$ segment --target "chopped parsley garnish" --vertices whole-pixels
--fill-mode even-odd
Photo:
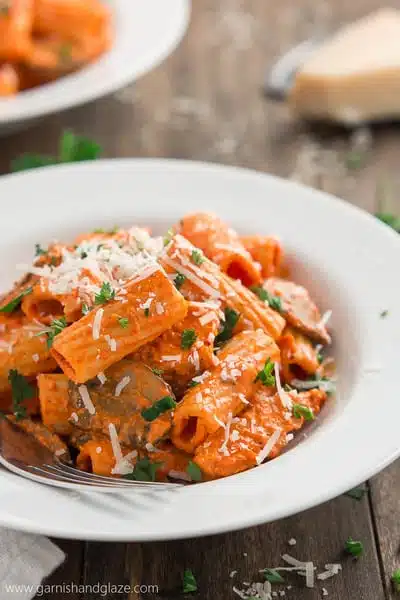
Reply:
[[[186,329],[182,332],[181,341],[181,348],[184,349],[190,349],[195,342],[197,338],[197,337],[196,333],[194,329]]]
[[[25,377],[16,370],[13,369],[8,372],[8,380],[11,386],[12,392],[12,399],[13,411],[17,421],[26,417],[27,413],[24,405],[24,401],[33,397],[35,392],[33,387],[31,387]]]
[[[87,303],[83,303],[82,306],[82,313],[84,316],[88,314],[91,310]]]
[[[400,569],[397,569],[393,574],[391,578],[392,582],[394,587],[397,592],[400,592]]]
[[[59,56],[59,62],[63,64],[68,63],[71,61],[72,57],[72,48],[73,50],[72,44],[68,43],[64,43],[60,45],[58,54]]]
[[[395,230],[396,232],[400,233],[400,217],[398,217],[390,213],[387,213],[379,212],[375,214],[375,216],[384,223]]]
[[[192,388],[197,386],[198,384],[199,386],[199,382],[191,380],[188,384],[188,388]]]
[[[205,260],[203,255],[201,251],[197,250],[193,250],[191,254],[191,258],[194,264],[198,265],[198,266],[202,264],[204,261]]]
[[[380,317],[381,318],[386,318],[388,316],[389,312],[388,310],[383,310],[382,312],[381,310]]]
[[[49,327],[45,329],[37,335],[41,335],[46,332],[47,338],[47,348],[49,349],[53,346],[54,339],[63,329],[67,327],[67,323],[65,317],[61,317],[60,319],[54,319],[51,323]]]
[[[362,542],[354,540],[350,537],[349,537],[347,541],[345,543],[345,551],[349,554],[356,558],[360,557],[363,553],[364,550]]]
[[[280,312],[283,308],[281,298],[277,296],[271,295],[265,288],[258,286],[252,286],[251,289],[261,300],[267,303],[273,309]]]
[[[109,282],[104,282],[102,285],[99,293],[95,295],[95,304],[104,304],[114,299],[115,297],[115,292]]]
[[[32,287],[28,287],[19,294],[8,303],[2,307],[0,309],[0,313],[10,313],[14,311],[14,310],[18,308],[24,296],[28,295],[33,292],[32,291]]]
[[[119,226],[114,226],[112,229],[108,230],[107,230],[103,228],[97,228],[93,230],[93,233],[98,234],[104,234],[113,235],[118,232],[119,228]],[[99,244],[98,249],[99,249],[103,246]]]
[[[193,461],[189,461],[188,465],[186,469],[187,474],[191,477],[192,481],[196,481],[198,482],[202,480],[202,473],[200,468]]]
[[[265,363],[264,367],[259,371],[254,381],[261,381],[263,385],[268,386],[275,386],[276,382],[275,377],[273,373],[274,369],[274,363],[268,358]]]
[[[129,323],[129,319],[127,318],[120,317],[119,319],[118,317],[118,322],[120,326],[124,329],[126,329],[128,327]]]
[[[174,235],[174,233],[173,229],[169,229],[163,239],[163,243],[164,247],[168,245],[172,239]]]
[[[40,256],[45,255],[49,252],[48,251],[43,249],[40,245],[41,244],[37,244],[39,243],[35,244],[35,255],[36,257]]]
[[[198,588],[197,587],[197,583],[194,575],[191,569],[185,569],[183,576],[183,593],[187,593],[196,592]]]
[[[314,420],[314,414],[312,410],[308,407],[300,404],[293,404],[293,415],[295,418],[299,418],[304,417],[305,421],[309,421]]]
[[[33,154],[24,154],[12,161],[11,168],[12,172],[20,171],[62,163],[77,162],[97,159],[100,156],[102,149],[97,143],[85,137],[79,136],[70,131],[65,131],[62,135],[59,144],[59,157]]]
[[[360,500],[362,499],[367,491],[366,485],[364,484],[363,486],[359,486],[352,489],[348,491],[343,494],[353,499]]]
[[[364,151],[364,153],[357,151],[351,151],[346,155],[345,159],[345,163],[346,167],[350,170],[357,170],[365,166],[367,155]]]
[[[144,419],[149,422],[153,421],[162,414],[167,411],[176,407],[176,403],[172,396],[166,396],[155,402],[149,407],[142,410],[141,414]]]
[[[149,317],[150,313],[150,309],[151,308],[147,307],[144,309],[144,313],[145,317]]]
[[[161,462],[151,462],[148,457],[146,457],[137,461],[132,472],[128,474],[123,475],[123,478],[128,479],[132,479],[138,481],[156,481],[156,473],[158,468],[164,464]]]
[[[84,251],[82,251],[80,255],[80,258],[83,259],[87,258],[88,254]]]
[[[183,284],[186,280],[186,276],[180,273],[178,273],[174,279],[174,283],[175,287],[179,290]]]
[[[159,377],[162,377],[163,373],[163,369],[153,368],[151,369],[153,373]]]
[[[267,568],[262,571],[266,581],[268,581],[271,583],[284,583],[284,579],[280,574],[279,572],[273,569],[269,569]]]
[[[234,329],[240,317],[240,313],[239,313],[233,309],[226,307],[224,310],[225,318],[220,333],[216,336],[215,340],[215,344],[219,345],[227,341],[232,337]]]
[[[321,352],[317,352],[316,357],[319,364],[321,364],[323,361],[323,356]]]

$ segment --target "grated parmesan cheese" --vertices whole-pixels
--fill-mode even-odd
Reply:
[[[98,373],[97,377],[102,385],[108,380],[103,372],[99,372],[101,373]]]
[[[178,355],[165,355],[161,356],[161,360],[163,361],[170,362],[180,362],[181,360],[181,354],[176,354]]]
[[[224,440],[220,448],[219,447],[219,452],[223,453],[226,456],[230,455],[229,454],[229,450],[228,452],[227,445],[229,440],[230,434],[230,430],[232,422],[232,412],[228,413],[227,421],[226,425],[224,427]]]
[[[91,399],[87,388],[86,385],[80,385],[78,388],[79,393],[84,405],[88,412],[92,415],[96,413],[96,410],[94,405]]]
[[[115,339],[110,337],[110,335],[106,334],[104,337],[106,340],[109,346],[109,347],[112,352],[115,352],[117,348],[117,343]]]
[[[101,323],[104,311],[104,309],[103,308],[99,308],[96,313],[93,320],[92,335],[94,340],[98,340],[100,336]]]
[[[277,391],[282,404],[284,408],[291,410],[292,408],[292,402],[290,397],[283,389],[281,384],[280,375],[280,367],[279,363],[275,362],[274,365],[274,372],[276,384]]]
[[[96,446],[96,453],[98,454],[102,453],[102,449],[99,445],[97,448]]]
[[[74,422],[78,422],[79,421],[78,414],[77,416],[76,412],[72,412],[71,415],[71,417]]]
[[[131,378],[128,376],[124,376],[119,382],[116,387],[115,392],[115,396],[118,397],[119,397],[122,391],[130,382]]]
[[[199,321],[202,326],[204,326],[216,319],[216,317],[215,313],[211,312],[208,312],[199,318]]]
[[[36,353],[32,355],[32,359],[35,363],[39,362],[40,358],[39,354]]]
[[[193,283],[208,295],[213,298],[219,298],[220,296],[219,291],[212,287],[192,272],[181,265],[177,262],[171,259],[166,255],[162,258],[169,266],[175,269],[177,273],[184,275]]]
[[[317,325],[317,328],[321,329],[322,328],[326,326],[332,315],[332,310],[327,310],[323,315],[321,318],[321,319]]]
[[[278,427],[269,439],[261,451],[257,456],[256,459],[257,465],[260,465],[268,456],[274,447],[278,440],[283,429],[279,428]]]

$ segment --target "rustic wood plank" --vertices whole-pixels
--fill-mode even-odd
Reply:
[[[80,596],[80,600],[91,600],[95,597],[105,597],[110,600],[125,600],[128,596],[127,588],[129,581],[127,574],[125,562],[126,552],[126,544],[120,543],[100,543],[92,542],[86,544],[85,548],[82,584],[86,588]]]
[[[391,581],[391,577],[394,571],[400,568],[400,523],[398,517],[400,513],[400,461],[397,461],[372,480],[370,486],[370,491],[373,508],[374,520],[374,524],[380,549],[382,565],[385,575],[385,584],[387,592],[387,597],[391,600],[398,598],[398,593],[394,588]]]
[[[341,562],[344,570],[336,577],[318,585],[314,591],[305,588],[304,580],[295,575],[287,576],[284,584],[273,589],[285,591],[287,599],[303,600],[321,597],[324,586],[332,599],[362,598],[366,600],[383,600],[385,596],[380,581],[379,569],[366,496],[360,503],[347,497],[342,497],[297,516],[274,523],[240,532],[200,539],[141,545],[142,554],[140,572],[142,585],[159,585],[159,593],[142,596],[154,599],[161,597],[167,600],[173,600],[181,592],[183,570],[189,568],[193,570],[199,586],[198,597],[207,600],[223,599],[236,597],[232,589],[234,585],[241,589],[244,582],[260,581],[259,568],[282,566],[281,554],[288,553],[302,560],[314,560],[323,571],[325,563]],[[365,545],[365,555],[358,561],[343,555],[343,545],[348,536],[362,540]],[[138,546],[132,545],[128,550],[128,561],[133,555],[137,560]],[[287,543],[292,537],[298,542],[293,547]],[[230,573],[236,570],[237,574],[231,578]],[[293,586],[291,590],[286,589],[289,584]]]
[[[72,587],[80,584],[83,566],[83,557],[84,543],[79,541],[54,539],[52,541],[60,547],[66,554],[66,561],[49,577],[43,581],[44,590],[48,586],[53,586],[49,591],[38,596],[44,600],[49,600],[53,598],[57,600],[80,600],[80,596],[79,589]]]

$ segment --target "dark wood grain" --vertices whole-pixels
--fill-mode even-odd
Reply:
[[[369,210],[376,209],[376,186],[382,179],[393,183],[393,195],[386,199],[388,209],[400,209],[397,199],[400,128],[386,125],[375,129],[364,167],[352,172],[345,167],[346,157],[353,144],[351,133],[335,128],[310,127],[293,119],[284,106],[265,100],[262,94],[262,84],[266,69],[278,55],[310,34],[316,26],[334,27],[358,17],[381,5],[380,0],[336,0],[316,3],[312,0],[194,0],[190,28],[178,50],[159,67],[136,83],[110,97],[47,119],[27,131],[0,140],[0,172],[7,172],[10,160],[23,151],[54,153],[60,133],[65,127],[93,137],[103,145],[105,156],[167,156],[212,161],[249,167],[299,179],[310,185],[323,188]],[[84,584],[131,585],[131,592],[108,595],[114,600],[131,600],[179,597],[184,568],[192,568],[200,585],[196,598],[215,600],[235,599],[231,586],[257,578],[259,569],[279,565],[281,554],[286,551],[301,559],[314,560],[320,567],[329,562],[342,561],[344,572],[323,584],[329,592],[329,600],[377,600],[393,598],[390,580],[391,572],[400,565],[399,547],[400,469],[397,463],[372,481],[370,494],[360,502],[343,497],[289,519],[240,532],[196,540],[151,544],[85,544],[62,542],[69,559],[51,578],[51,583],[69,580]],[[322,584],[314,590],[305,590],[303,582],[293,578],[287,583],[294,588],[285,592],[287,600],[320,599]],[[363,540],[366,554],[358,562],[342,557],[341,552],[347,536]],[[159,586],[159,594],[134,590],[138,584]],[[82,600],[101,597],[88,591],[78,597]],[[293,537],[298,541],[292,548],[286,543]],[[229,572],[238,570],[237,577],[230,579]],[[314,158],[310,169],[310,149]]]
[[[51,540],[55,543],[63,550],[66,555],[66,560],[54,573],[43,582],[43,587],[50,586],[64,586],[64,589],[55,587],[47,593],[42,594],[40,597],[45,600],[49,600],[52,598],[57,598],[57,600],[80,600],[80,596],[79,589],[68,589],[65,584],[72,584],[79,585],[81,581],[84,558],[84,543],[79,541],[67,540]]]

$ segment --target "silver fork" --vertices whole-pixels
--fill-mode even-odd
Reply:
[[[97,475],[81,471],[54,455],[49,449],[42,445],[31,435],[27,433],[6,418],[0,420],[0,464],[9,470],[21,476],[39,483],[57,487],[83,491],[115,492],[141,488],[174,488],[184,485],[179,483],[170,483],[147,481],[139,481],[128,479],[119,479],[111,477]]]

